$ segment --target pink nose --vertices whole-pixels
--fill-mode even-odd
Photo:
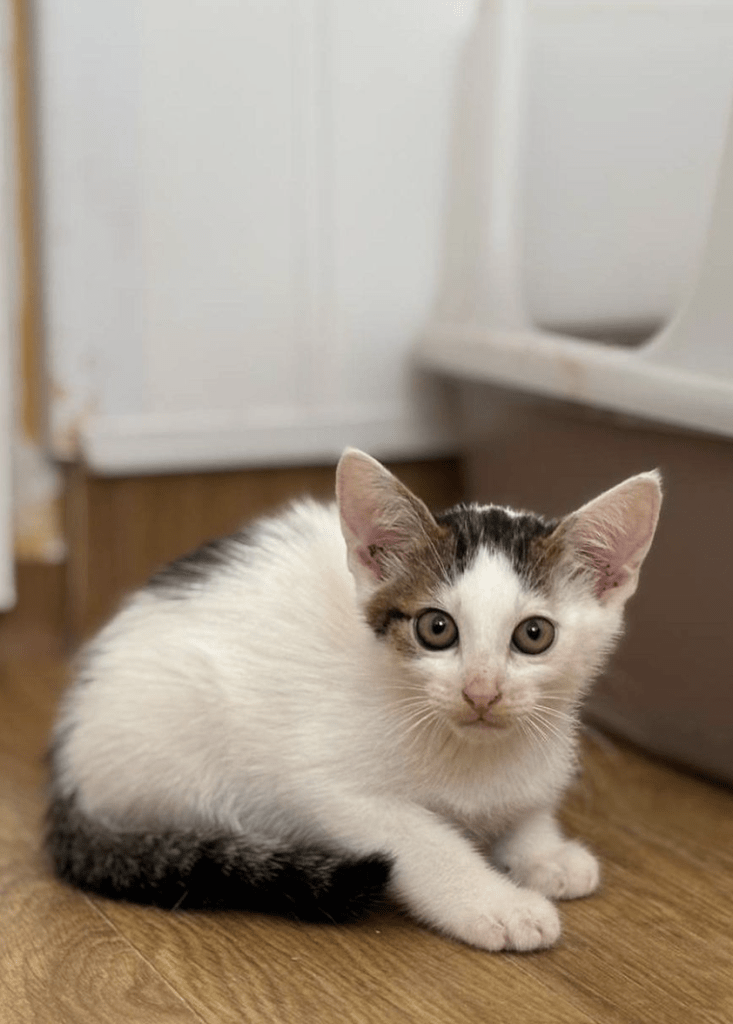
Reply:
[[[473,678],[464,688],[462,692],[463,699],[477,712],[482,713],[486,711],[501,699],[501,694],[497,686],[491,684],[486,681],[479,678]]]

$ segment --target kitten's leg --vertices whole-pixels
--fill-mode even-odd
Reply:
[[[330,807],[328,821],[337,825],[340,841],[346,838],[356,853],[386,853],[394,860],[389,884],[392,892],[416,918],[457,939],[487,950],[529,950],[551,946],[560,935],[560,921],[555,907],[540,894],[520,887],[491,866],[468,840],[444,820],[419,806],[408,804],[386,806],[382,802],[351,798],[348,806]]]
[[[508,870],[511,878],[518,883],[554,899],[572,899],[589,895],[598,887],[600,874],[597,860],[584,846],[563,836],[552,812],[547,808],[529,815],[498,841],[493,850],[495,859]]]

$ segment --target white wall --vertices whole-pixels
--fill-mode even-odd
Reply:
[[[51,433],[55,453],[65,459],[82,451],[98,470],[110,472],[333,458],[347,442],[389,457],[450,451],[453,440],[441,390],[411,368],[411,344],[428,316],[439,264],[449,127],[455,65],[478,2],[450,3],[441,0],[154,0],[37,0],[46,320],[51,379]]]
[[[733,98],[733,2],[721,0],[533,0],[527,27],[528,68],[523,206],[525,296],[535,322],[547,327],[648,329],[669,319],[690,289],[703,246]]]

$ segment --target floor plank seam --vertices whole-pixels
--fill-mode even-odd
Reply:
[[[103,910],[99,904],[88,896],[84,895],[84,899],[91,908],[129,947],[138,957],[160,980],[190,1012],[202,1024],[210,1023],[194,1008],[180,991],[163,975],[159,969],[136,945]]]

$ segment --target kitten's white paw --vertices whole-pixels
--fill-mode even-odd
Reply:
[[[519,858],[513,863],[509,864],[510,874],[514,881],[552,899],[574,899],[589,895],[597,889],[600,881],[600,871],[597,859],[579,843],[572,841],[565,841],[562,845],[536,858]]]
[[[548,900],[534,892],[519,891],[509,900],[505,898],[499,901],[496,906],[482,912],[478,910],[450,929],[454,936],[471,945],[490,951],[510,950],[528,951],[549,947],[557,941],[561,932],[560,918],[556,908]]]

